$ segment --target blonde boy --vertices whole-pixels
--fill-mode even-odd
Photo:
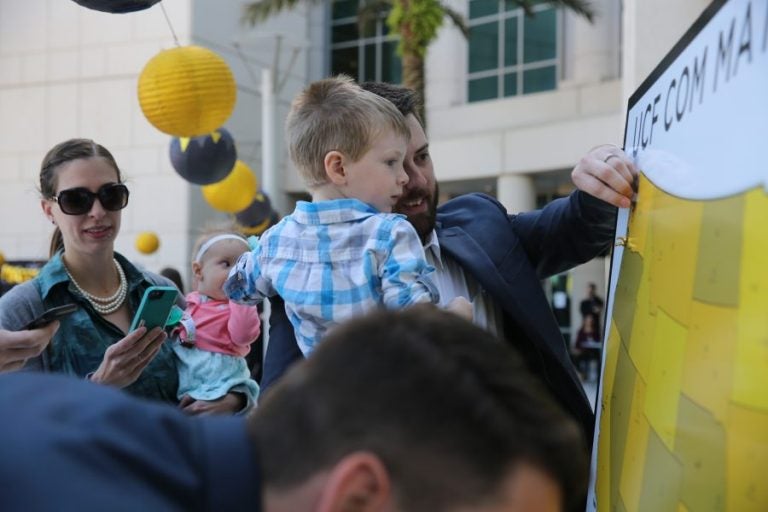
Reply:
[[[347,319],[377,307],[402,308],[421,302],[438,302],[438,291],[428,276],[435,270],[427,264],[419,237],[405,216],[390,213],[408,181],[403,164],[410,131],[401,113],[387,100],[363,90],[348,77],[340,76],[314,82],[295,98],[287,122],[287,136],[291,158],[312,196],[312,202],[299,201],[294,212],[263,234],[253,250],[240,258],[225,283],[225,292],[236,302],[253,303],[278,294],[284,299],[287,316],[293,325],[299,347],[305,355],[311,352],[329,328]]]

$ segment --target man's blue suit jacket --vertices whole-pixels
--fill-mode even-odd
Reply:
[[[611,246],[615,227],[615,208],[581,191],[576,191],[569,196],[553,201],[540,210],[510,216],[497,200],[482,194],[467,194],[448,201],[438,208],[435,228],[442,251],[451,256],[480,283],[486,293],[502,308],[505,338],[524,355],[534,373],[542,378],[565,409],[582,425],[587,444],[591,445],[594,426],[594,415],[570,359],[566,344],[560,331],[540,282],[544,278],[564,271],[598,256]],[[292,327],[285,316],[280,298],[272,301],[269,343],[265,357],[262,392],[278,379],[292,362],[302,357],[294,338]]]
[[[142,400],[110,387],[80,380],[69,375],[19,372],[0,375],[0,508],[5,512],[65,511],[93,512],[178,511],[239,511],[258,512],[261,508],[261,488],[255,448],[246,434],[246,420],[242,417],[190,417],[170,405]]]

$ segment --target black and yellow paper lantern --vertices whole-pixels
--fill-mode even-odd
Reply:
[[[172,138],[170,146],[170,160],[177,173],[183,178],[191,183],[199,185],[209,185],[222,180],[231,172],[237,159],[237,154],[234,140],[229,132],[223,128],[219,129],[205,136],[190,138]]]
[[[273,213],[271,202],[266,194],[261,191],[259,191],[251,204],[245,210],[235,213],[235,220],[245,234],[250,235],[260,235],[269,227],[273,224]]]
[[[224,124],[234,109],[236,98],[236,84],[232,73],[226,62],[217,54],[209,49],[193,45],[164,50],[150,60],[145,66],[140,75],[138,85],[138,95],[141,108],[148,121],[160,131],[178,137],[195,137],[204,135],[212,132]]]
[[[82,6],[90,9],[103,12],[120,14],[134,12],[146,9],[161,1],[159,0],[72,0]]]
[[[135,246],[138,251],[143,254],[151,254],[155,252],[159,249],[160,243],[159,237],[153,232],[147,231],[138,234],[135,241]]]
[[[201,190],[204,198],[213,209],[228,213],[235,213],[243,210],[251,204],[258,190],[258,185],[256,177],[250,168],[243,162],[238,160],[233,169],[226,178],[214,184],[203,186]]]

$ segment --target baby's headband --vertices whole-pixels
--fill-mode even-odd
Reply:
[[[198,251],[194,260],[196,262],[200,262],[200,261],[207,250],[216,243],[222,240],[232,239],[233,240],[237,240],[243,243],[250,249],[248,242],[242,237],[237,235],[231,234],[220,234],[211,238],[204,243],[202,245]]]

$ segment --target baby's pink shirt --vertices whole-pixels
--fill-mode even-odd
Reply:
[[[197,292],[191,292],[186,296],[187,306],[185,313],[185,321],[191,318],[195,327],[194,345],[199,349],[242,357],[249,353],[251,344],[257,339],[260,333],[260,320],[257,307],[242,305],[226,300],[219,300],[204,296]],[[183,340],[188,338],[187,329],[183,321],[180,336]]]

